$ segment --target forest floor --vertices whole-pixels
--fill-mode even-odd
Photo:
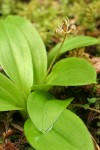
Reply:
[[[33,0],[29,1],[23,0],[24,1],[13,2],[13,0],[9,0],[9,4],[5,2],[3,3],[0,2],[1,14],[1,18],[4,17],[8,16],[10,14],[19,15],[28,18],[33,24],[34,22],[37,29],[38,29],[44,41],[48,51],[61,40],[61,37],[57,36],[54,31],[55,27],[55,25],[59,25],[56,23],[59,23],[57,19],[55,19],[55,16],[61,19],[62,18],[63,20],[63,16],[68,16],[71,23],[76,25],[77,27],[77,31],[72,35],[70,36],[85,35],[91,36],[93,37],[100,38],[100,6],[100,1],[88,1],[83,0],[83,4],[81,1],[79,4],[77,0],[76,3],[72,0],[72,3],[70,2],[66,4],[68,2],[64,2],[61,6],[60,2],[55,1],[47,2],[44,0],[42,2],[38,0],[38,2]],[[95,85],[90,85],[78,87],[61,87],[63,88],[58,87],[51,92],[58,98],[74,97],[74,101],[69,107],[69,109],[76,113],[84,122],[89,130],[95,144],[96,148],[96,150],[100,150],[98,146],[99,144],[100,146],[100,46],[98,45],[93,45],[95,46],[91,46],[84,48],[81,49],[82,50],[84,49],[84,53],[88,55],[91,60],[91,61],[97,72],[97,84]],[[23,129],[24,121],[18,112],[14,111],[10,111],[12,112],[1,112],[0,115],[0,150],[33,150],[33,149],[28,143],[24,135]],[[41,15],[40,13],[38,9],[37,11],[38,4],[40,8],[40,4],[41,6]],[[84,10],[82,5],[84,5],[86,9],[87,10]],[[68,5],[68,9],[66,10],[65,6]],[[55,10],[53,14],[52,11],[54,8],[55,8]],[[54,20],[54,24],[50,23]],[[69,56],[72,55],[69,52]],[[5,5],[6,7],[8,9],[5,9]],[[33,11],[35,12],[33,16]],[[75,51],[79,51],[79,49]],[[77,9],[78,11],[75,10]],[[74,52],[73,55],[74,57]]]

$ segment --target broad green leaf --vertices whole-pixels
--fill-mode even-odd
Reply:
[[[47,91],[53,87],[53,86],[45,84],[42,84],[38,85],[33,85],[32,90],[39,91]]]
[[[50,74],[48,75],[47,80],[47,84],[51,85],[68,86],[73,86],[84,85],[94,83],[96,83],[96,72],[92,65],[88,62],[86,60],[74,57],[70,57],[72,58],[67,58],[60,61],[54,65]]]
[[[31,87],[33,83],[33,70],[32,59],[29,45],[27,41],[27,40],[23,34],[19,29],[18,27],[13,24],[10,20],[5,20],[7,19],[0,21],[0,63],[6,73],[17,86],[26,97],[28,97],[27,96],[31,90]],[[23,29],[23,24],[20,23]]]
[[[78,116],[77,116],[73,113],[68,110],[65,110],[58,119],[53,126],[51,130],[50,128],[47,132],[43,133],[41,133],[35,126],[30,119],[27,120],[24,127],[25,134],[27,139],[32,146],[37,150],[94,150],[94,148],[92,140],[88,131],[84,124]]]
[[[19,90],[12,81],[2,74],[0,72],[0,111],[14,110],[25,109],[26,109],[25,102],[25,97],[23,97],[23,96]]]
[[[32,121],[38,129],[39,131],[44,132],[50,128],[58,118],[66,107],[69,105],[72,100],[72,98],[65,100],[60,100],[54,99],[54,98],[51,94],[44,92],[36,92],[38,91],[31,93],[28,99],[27,105],[27,109],[30,117]]]
[[[11,101],[5,101],[5,100],[0,98],[0,111],[5,111],[18,110],[22,110],[24,108],[18,107],[16,106],[11,103],[9,102]]]
[[[14,17],[10,16],[6,19],[9,21],[17,27],[21,33],[22,34],[23,34],[27,41],[31,52],[33,64],[34,76],[34,84],[40,84],[44,79],[46,75],[47,67],[47,56],[45,47],[43,42],[39,34],[35,28],[34,25],[33,25],[27,20],[23,18],[16,16],[18,17]]]
[[[98,39],[92,37],[86,36],[79,36],[75,37],[72,37],[68,39],[67,38],[63,45],[59,54],[60,55],[61,55],[66,52],[74,49],[83,47],[92,45],[97,44],[98,44]],[[61,43],[57,44],[48,54],[48,63],[50,64],[55,55],[59,48]]]

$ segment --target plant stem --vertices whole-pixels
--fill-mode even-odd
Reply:
[[[98,113],[100,113],[100,111],[96,109],[90,107],[86,109],[88,109],[94,111]],[[72,104],[73,106],[80,107],[85,109],[84,106],[83,106],[79,104]]]
[[[67,33],[66,35],[65,33],[62,43],[61,41],[61,44],[58,50],[51,63],[47,71],[47,73],[48,75],[53,65],[56,60],[61,49],[63,45],[66,38]]]
[[[28,113],[24,110],[19,110],[20,113],[24,121],[25,120],[28,118]]]

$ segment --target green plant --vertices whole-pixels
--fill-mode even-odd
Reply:
[[[93,144],[87,129],[79,117],[66,108],[71,102],[74,98],[70,98],[65,100],[59,100],[54,97],[49,91],[53,86],[76,86],[89,84],[96,83],[96,74],[95,70],[90,63],[85,60],[78,58],[72,57],[63,59],[57,62],[52,66],[51,71],[47,74],[47,63],[51,61],[52,62],[54,56],[59,46],[59,44],[50,52],[47,59],[46,50],[42,40],[34,27],[30,22],[23,18],[16,16],[10,16],[5,19],[0,21],[0,64],[4,70],[7,76],[0,73],[0,111],[19,110],[23,117],[27,119],[24,128],[25,134],[29,142],[35,149],[40,150],[67,150],[65,149],[74,150],[94,150]],[[67,51],[80,47],[82,47],[98,43],[98,40],[94,38],[82,36],[70,39],[65,41],[59,54],[61,55]]]

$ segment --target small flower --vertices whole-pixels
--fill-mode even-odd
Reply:
[[[69,20],[66,16],[66,20],[65,18],[62,22],[62,24],[58,25],[58,28],[56,29],[56,33],[63,34],[71,33],[75,31],[76,27],[75,25],[71,25],[69,22]]]

